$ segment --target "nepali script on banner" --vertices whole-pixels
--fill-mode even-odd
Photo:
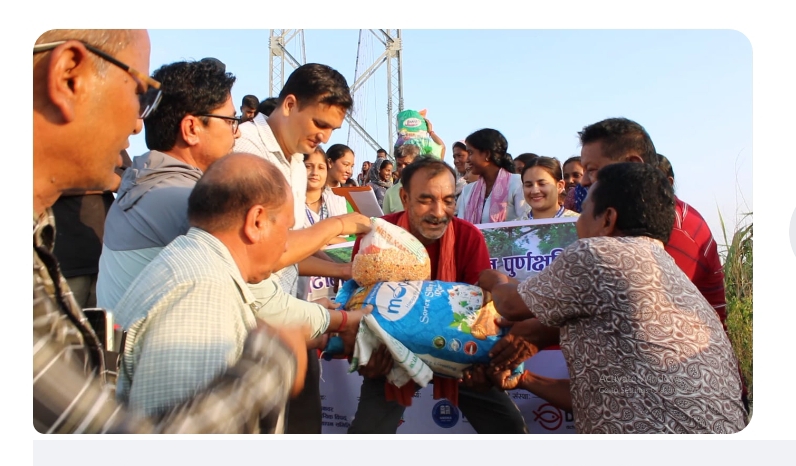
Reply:
[[[490,254],[491,267],[513,278],[522,281],[543,271],[568,245],[577,240],[575,225],[576,217],[555,219],[531,220],[477,225],[484,235]],[[322,378],[320,384],[323,414],[322,433],[345,434],[356,412],[362,377],[356,373],[348,373],[348,362],[344,360],[322,361]],[[397,432],[401,434],[439,434],[476,433],[461,412],[446,399],[433,400],[433,385],[429,385],[415,393],[411,407],[407,408]],[[522,413],[531,433],[574,433],[574,421],[571,413],[565,412],[524,390],[516,390],[508,392]],[[542,376],[557,378],[568,378],[568,371],[560,350],[543,350],[525,362],[525,368]],[[335,298],[334,280],[313,277],[308,299],[323,297]],[[328,247],[325,251],[334,261],[347,262],[351,260],[353,241]]]

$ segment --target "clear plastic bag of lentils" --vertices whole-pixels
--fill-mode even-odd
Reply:
[[[372,230],[362,238],[359,250],[352,263],[352,277],[361,286],[368,286],[381,282],[422,281],[431,279],[431,269],[430,260],[423,244],[407,231],[400,227],[378,218],[371,218]]]

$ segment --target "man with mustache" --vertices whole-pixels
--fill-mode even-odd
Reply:
[[[473,224],[455,217],[455,173],[449,165],[434,157],[420,156],[402,170],[400,196],[404,211],[387,215],[381,218],[410,232],[425,246],[431,260],[431,279],[444,281],[476,284],[481,271],[491,268],[489,254],[483,234]],[[395,434],[405,407],[396,401],[388,401],[386,377],[394,362],[383,345],[359,372],[364,377],[358,409],[347,433]],[[463,414],[478,433],[527,433],[526,424],[519,410],[504,391],[493,388],[481,394],[460,386],[458,404]],[[358,254],[359,238],[353,247],[353,255]],[[409,387],[413,392],[418,387]]]

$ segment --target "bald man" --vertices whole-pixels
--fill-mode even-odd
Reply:
[[[145,415],[158,415],[212,381],[214,377],[236,362],[241,354],[246,334],[257,325],[255,298],[247,284],[260,282],[269,277],[288,245],[288,230],[294,224],[293,197],[285,179],[275,165],[252,154],[232,154],[213,163],[197,183],[188,200],[188,216],[191,227],[186,234],[175,239],[139,274],[117,305],[120,322],[128,331],[117,389],[119,400]],[[266,432],[280,432],[283,410],[263,417],[269,422],[260,427]],[[331,328],[338,328],[344,320],[343,311],[331,311]],[[351,319],[360,321],[363,311],[350,311]],[[280,384],[290,378],[275,377],[269,384]],[[306,364],[306,351],[298,357]],[[298,370],[297,379],[303,379],[304,371]]]

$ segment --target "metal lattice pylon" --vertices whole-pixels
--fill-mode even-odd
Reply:
[[[392,147],[397,136],[397,114],[403,110],[402,59],[401,29],[372,29],[368,31],[384,45],[384,52],[367,68],[360,72],[360,63],[357,63],[355,80],[351,88],[352,94],[356,97],[358,92],[362,91],[364,85],[375,73],[381,65],[386,64],[387,87],[387,111],[388,145],[386,149],[392,159]],[[353,113],[349,112],[346,116],[346,120],[356,133],[361,137],[375,150],[383,147],[368,132]],[[364,47],[361,38],[365,30],[360,30],[360,48]],[[362,51],[358,50],[358,59]],[[349,130],[349,143],[351,139],[351,134]]]
[[[301,29],[270,29],[269,77],[269,97],[276,97],[283,87],[286,78],[285,67],[286,62],[293,70],[306,63],[306,54],[304,36],[304,31]],[[288,50],[292,48],[298,51],[300,61],[295,58],[293,54]]]

